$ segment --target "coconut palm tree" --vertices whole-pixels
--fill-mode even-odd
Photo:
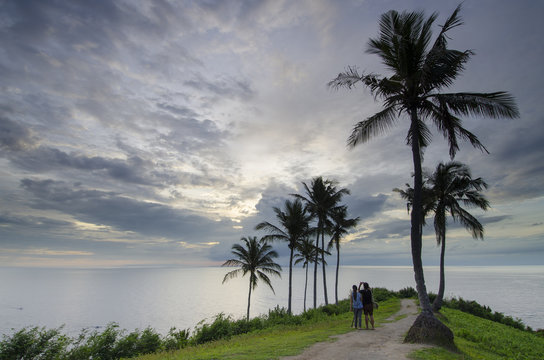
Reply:
[[[292,293],[292,276],[293,258],[294,252],[297,247],[299,242],[308,237],[312,230],[309,225],[312,215],[308,212],[299,199],[295,199],[294,201],[286,200],[284,206],[285,211],[275,207],[273,208],[281,227],[279,227],[268,222],[261,222],[256,226],[256,230],[264,230],[270,233],[262,238],[265,240],[279,240],[287,242],[290,251],[289,266],[289,279],[288,302],[288,313],[291,313]]]
[[[324,260],[325,249],[324,240],[325,229],[327,225],[328,217],[333,208],[337,207],[344,194],[349,194],[349,190],[343,188],[337,189],[335,181],[329,180],[325,180],[321,177],[315,177],[312,181],[310,186],[302,182],[306,192],[306,196],[298,194],[291,194],[304,201],[311,214],[317,218],[318,222],[317,226],[316,247],[319,247],[319,239],[321,235],[321,252],[316,252],[316,256],[314,264],[314,283],[313,296],[314,294],[313,305],[315,309],[317,306],[317,275],[318,257],[321,253],[321,259],[323,274],[323,283],[325,304],[328,305],[328,299],[326,281],[326,264]]]
[[[309,237],[305,237],[297,246],[297,251],[294,256],[295,260],[294,265],[302,263],[304,268],[306,269],[305,274],[304,299],[304,311],[306,311],[306,297],[307,293],[308,271],[309,265],[315,261],[316,257],[316,252],[320,252],[320,249],[314,245],[313,241]]]
[[[436,40],[432,42],[432,26],[438,16],[435,12],[427,18],[423,12],[399,12],[391,10],[381,16],[379,36],[369,40],[367,52],[378,55],[387,69],[393,73],[389,76],[359,73],[356,68],[350,67],[327,84],[334,89],[342,87],[351,88],[360,83],[369,88],[373,95],[384,100],[383,110],[356,124],[348,140],[348,145],[353,147],[378,134],[385,132],[395,125],[399,117],[406,118],[410,124],[406,140],[411,149],[414,169],[414,193],[411,217],[411,249],[415,281],[422,310],[405,339],[412,342],[449,341],[453,345],[453,333],[434,317],[426,289],[421,258],[422,236],[422,153],[432,138],[427,122],[432,122],[448,141],[450,155],[452,159],[459,148],[458,140],[467,140],[475,147],[483,151],[487,151],[475,135],[463,128],[460,116],[488,116],[494,118],[519,116],[513,97],[505,92],[481,93],[443,93],[442,90],[452,84],[473,54],[470,50],[460,51],[447,48],[448,32],[462,24],[459,5],[442,26]],[[428,331],[434,327],[445,331]]]
[[[464,164],[452,161],[445,164],[439,163],[434,173],[429,176],[426,181],[433,195],[434,201],[434,227],[436,235],[437,244],[441,245],[440,262],[440,277],[439,290],[436,298],[432,305],[434,311],[438,311],[441,307],[443,299],[445,286],[444,265],[446,242],[447,213],[449,213],[453,220],[460,223],[471,233],[473,238],[478,238],[483,239],[484,233],[483,225],[463,207],[478,208],[486,211],[489,207],[489,202],[480,192],[487,187],[486,182],[480,178],[473,179],[469,167]]]
[[[433,211],[434,215],[434,225],[437,243],[441,247],[440,260],[440,275],[439,290],[432,307],[435,312],[441,308],[445,287],[445,279],[444,266],[447,220],[447,212],[451,215],[454,221],[462,224],[471,233],[473,237],[483,239],[484,229],[482,224],[462,206],[471,207],[478,207],[483,210],[488,210],[489,202],[480,192],[488,186],[480,177],[473,180],[469,167],[459,162],[452,161],[445,164],[440,162],[432,174],[424,173],[423,198],[423,213],[425,217]],[[413,189],[406,183],[406,190],[395,189],[407,202],[408,212],[412,204]]]
[[[229,272],[224,276],[223,283],[230,279],[237,277],[241,273],[243,277],[248,273],[250,274],[249,285],[249,290],[247,312],[246,320],[249,320],[251,293],[257,286],[259,279],[269,286],[275,294],[270,279],[267,274],[275,275],[281,277],[281,266],[275,263],[273,259],[278,257],[278,255],[267,242],[262,240],[258,241],[256,237],[241,237],[244,246],[238,244],[234,244],[231,251],[235,258],[227,260],[222,266],[235,266],[240,268]]]
[[[328,245],[328,251],[334,246],[337,252],[336,272],[335,291],[335,304],[338,305],[338,279],[339,275],[340,253],[340,242],[343,237],[348,233],[350,229],[356,226],[359,220],[359,217],[350,219],[347,218],[347,206],[341,206],[333,209],[331,213],[332,226],[330,227],[329,231],[331,234],[331,239]]]

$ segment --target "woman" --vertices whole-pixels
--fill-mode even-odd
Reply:
[[[355,328],[360,329],[362,328],[362,313],[363,309],[362,294],[358,290],[356,285],[352,285],[352,293],[350,297],[350,310],[354,312],[353,324]]]
[[[375,329],[374,325],[373,310],[374,306],[373,301],[372,290],[371,292],[368,282],[360,283],[359,288],[360,289],[362,283],[364,287],[362,293],[361,291],[362,297],[363,311],[365,315],[365,321],[366,329],[369,330],[368,324],[370,316],[370,322],[373,330]]]

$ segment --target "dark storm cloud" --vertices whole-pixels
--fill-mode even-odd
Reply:
[[[106,225],[121,231],[129,231],[151,236],[162,236],[173,239],[182,239],[187,242],[198,242],[208,238],[215,232],[227,229],[230,224],[215,222],[211,220],[186,211],[178,210],[162,204],[135,200],[116,193],[83,188],[58,181],[23,179],[21,183],[21,187],[33,195],[30,205],[35,209],[46,210],[56,210],[74,217],[78,220],[99,225]]]
[[[383,210],[385,204],[387,200],[388,196],[383,194],[379,194],[375,196],[370,196],[362,197],[354,195],[348,195],[343,198],[344,202],[348,207],[348,213],[350,217],[358,217],[362,220],[372,217]]]
[[[131,157],[127,159],[110,159],[98,156],[90,157],[79,154],[68,153],[49,147],[39,147],[12,158],[13,163],[24,169],[31,170],[39,173],[68,168],[80,170],[86,172],[94,172],[99,176],[107,176],[113,179],[129,183],[153,185],[153,181],[142,176],[150,170],[146,168],[151,167],[150,163],[136,156]]]
[[[43,231],[48,231],[52,229],[58,228],[60,226],[66,226],[72,224],[69,222],[60,220],[56,220],[49,218],[33,216],[20,216],[7,213],[2,213],[4,214],[0,214],[0,228],[4,227],[5,228],[9,226],[15,226],[28,229],[28,228],[39,229]]]
[[[4,150],[13,151],[19,151],[24,150],[32,146],[35,141],[30,131],[24,126],[1,115],[0,116],[0,149]]]

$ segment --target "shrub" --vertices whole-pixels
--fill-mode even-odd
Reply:
[[[221,339],[225,338],[229,338],[233,335],[232,331],[231,322],[231,317],[227,316],[223,313],[219,313],[215,318],[212,324],[208,324],[204,323],[200,327],[196,326],[192,341],[195,344],[201,344],[207,342]]]
[[[397,292],[399,298],[413,298],[418,296],[417,291],[412,287],[407,287],[402,289]]]
[[[33,327],[35,328],[24,328],[15,333],[11,337],[4,335],[0,345],[0,360],[25,359],[33,359],[37,358],[47,360],[61,358],[66,353],[66,349],[70,342],[68,338],[60,333],[61,328],[48,330],[44,328]]]
[[[374,301],[378,302],[386,300],[396,296],[396,293],[384,288],[380,288],[378,287],[372,289]]]
[[[163,339],[163,350],[168,351],[176,350],[181,349],[187,346],[188,344],[190,332],[187,330],[178,330],[173,326],[169,331],[167,336]]]

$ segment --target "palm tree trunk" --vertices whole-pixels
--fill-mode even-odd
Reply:
[[[444,269],[445,249],[445,233],[442,239],[441,247],[440,264],[440,277],[439,290],[437,296],[434,301],[432,305],[432,309],[436,312],[440,310],[441,308],[442,303],[444,294],[445,286],[445,274]]]
[[[317,251],[318,248],[319,250],[319,230],[321,227],[321,223],[322,222],[318,221],[318,230],[316,239],[316,252],[314,266],[314,277],[313,298],[313,308],[315,309],[317,306],[317,272],[319,256],[319,251]]]
[[[326,275],[326,266],[324,258],[324,229],[322,229],[322,235],[321,233],[322,239],[322,261],[323,279],[324,293],[325,305],[328,305],[328,296],[327,292]]]
[[[340,249],[337,242],[337,257],[336,272],[335,291],[335,304],[338,305],[338,287],[339,269],[340,253]]]
[[[289,272],[289,281],[288,300],[288,314],[291,314],[292,293],[292,278],[293,258],[293,254],[294,250],[291,246],[290,253]]]
[[[305,280],[304,297],[304,313],[306,310],[306,300],[307,290],[308,274],[308,270],[309,264],[306,264],[306,273]]]
[[[425,285],[422,261],[421,257],[422,241],[422,176],[421,151],[419,142],[420,136],[417,124],[417,114],[415,108],[410,111],[411,117],[411,133],[412,151],[414,167],[414,193],[413,206],[411,214],[411,238],[412,258],[417,291],[420,303],[421,311],[405,337],[405,342],[414,343],[432,343],[443,344],[443,346],[455,348],[453,332],[445,325],[434,316],[426,289]]]
[[[419,141],[419,134],[417,122],[417,115],[415,110],[411,111],[412,150],[414,169],[414,193],[413,206],[411,214],[411,246],[413,266],[416,285],[419,300],[422,313],[433,316],[430,302],[425,284],[423,268],[421,256],[422,244],[422,220],[421,216],[422,206],[422,175],[421,152]]]
[[[251,297],[252,287],[253,274],[251,274],[250,277],[249,288],[248,303],[247,310],[246,321],[249,321],[250,307],[250,301]]]

